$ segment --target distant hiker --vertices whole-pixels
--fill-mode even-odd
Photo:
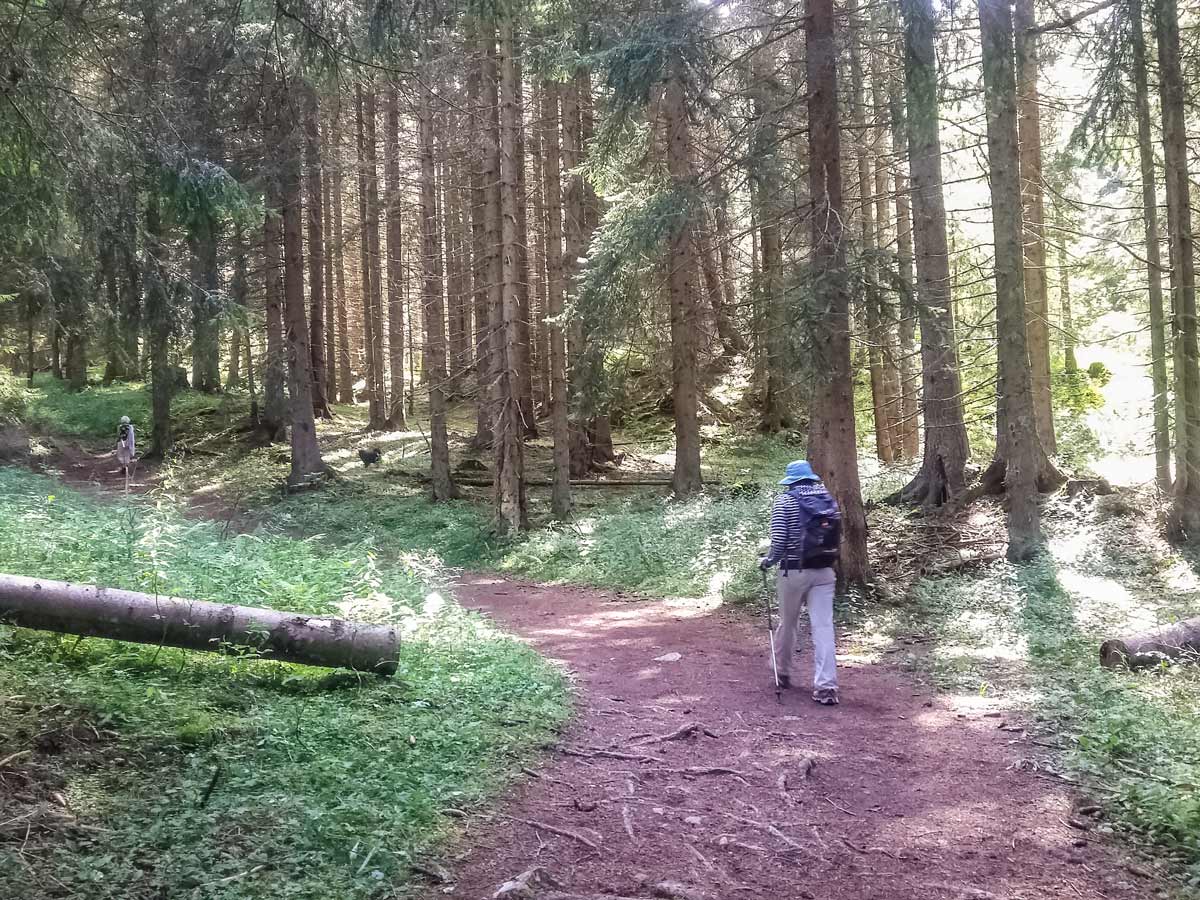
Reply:
[[[382,450],[378,448],[372,448],[370,449],[359,449],[358,454],[362,462],[364,467],[368,467],[373,464],[380,462],[383,454]]]
[[[116,449],[116,456],[122,471],[127,473],[135,458],[136,452],[136,441],[135,430],[128,416],[122,416],[118,431],[118,441]]]
[[[777,497],[772,508],[770,527],[770,553],[759,561],[764,572],[776,564],[780,567],[776,582],[781,621],[774,635],[780,687],[790,687],[790,670],[801,608],[807,603],[811,628],[814,657],[813,701],[825,705],[836,705],[838,700],[833,613],[833,601],[836,579],[834,567],[838,557],[841,533],[841,515],[836,502],[806,460],[789,463],[784,478],[778,483],[787,489]]]

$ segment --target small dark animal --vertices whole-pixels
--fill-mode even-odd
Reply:
[[[379,463],[383,455],[383,451],[378,448],[372,448],[370,449],[360,449],[357,453],[365,468],[373,464]]]

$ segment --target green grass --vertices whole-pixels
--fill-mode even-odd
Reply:
[[[151,426],[151,397],[148,385],[136,382],[116,383],[106,386],[93,384],[79,392],[71,392],[64,383],[47,374],[36,375],[34,389],[27,391],[21,418],[32,427],[54,433],[96,441],[115,441],[117,426],[122,416],[128,416],[142,437],[141,444],[148,442]],[[173,427],[181,434],[197,433],[208,435],[219,432],[238,419],[246,419],[249,399],[243,394],[205,394],[183,389],[172,400]]]
[[[1097,662],[1100,641],[1200,613],[1200,584],[1191,564],[1154,538],[1142,522],[1088,511],[1082,520],[1073,517],[1051,522],[1051,553],[1025,568],[999,564],[982,573],[926,581],[917,586],[910,605],[892,610],[875,609],[864,625],[897,637],[921,633],[935,638],[931,650],[910,652],[906,663],[950,693],[988,696],[1035,717],[1035,727],[1063,742],[1062,760],[1103,802],[1110,821],[1102,829],[1126,828],[1162,849],[1154,855],[1170,858],[1192,888],[1200,887],[1200,673],[1193,666],[1177,666],[1138,674],[1102,669]],[[1030,747],[1027,754],[1046,758],[1046,751]]]
[[[34,748],[16,792],[14,768],[6,769],[0,800],[0,821],[56,806],[57,791],[87,829],[0,827],[0,882],[13,900],[59,897],[123,900],[183,895],[244,900],[268,896],[337,900],[405,896],[409,863],[454,832],[447,810],[474,807],[563,725],[568,709],[564,683],[538,656],[448,602],[440,570],[417,556],[382,553],[369,541],[347,544],[320,537],[300,540],[269,532],[224,536],[220,524],[185,520],[166,497],[105,506],[43,477],[0,468],[0,571],[76,580],[399,623],[405,636],[395,679],[332,679],[323,671],[234,657],[46,635],[0,627],[0,757]]]

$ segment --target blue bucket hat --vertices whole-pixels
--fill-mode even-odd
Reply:
[[[786,469],[785,477],[778,482],[780,485],[789,486],[802,481],[820,481],[819,477],[815,474],[810,464],[804,460],[799,460],[789,463]]]

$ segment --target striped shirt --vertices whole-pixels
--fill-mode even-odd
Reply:
[[[799,501],[799,496],[817,496],[830,497],[823,483],[810,481],[796,484],[776,498],[773,505],[770,524],[771,547],[766,559],[767,565],[775,565],[785,561],[800,562],[803,558],[803,545],[805,530],[809,515]]]

